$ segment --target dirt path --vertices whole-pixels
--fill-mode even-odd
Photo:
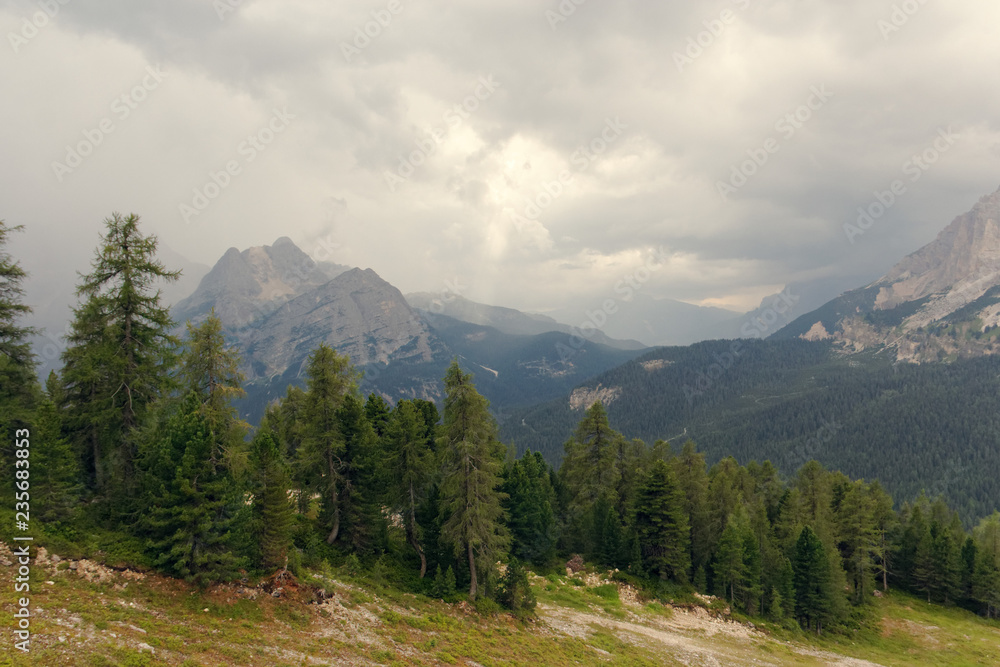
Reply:
[[[675,609],[669,618],[641,617],[631,613],[629,620],[618,620],[598,611],[584,612],[566,608],[539,604],[537,610],[541,619],[554,631],[576,637],[585,638],[599,628],[611,630],[622,640],[641,645],[684,665],[702,665],[710,667],[737,665],[748,665],[780,667],[786,665],[834,665],[840,667],[881,667],[875,663],[816,650],[801,645],[776,640],[745,625],[712,617],[704,609],[698,608],[692,611]]]

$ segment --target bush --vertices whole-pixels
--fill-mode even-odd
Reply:
[[[518,560],[512,557],[506,568],[506,572],[501,580],[498,592],[498,602],[517,615],[533,615],[536,604],[536,600],[530,586],[526,571]]]

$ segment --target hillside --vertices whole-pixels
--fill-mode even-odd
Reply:
[[[811,458],[856,478],[879,479],[898,502],[915,498],[923,490],[932,496],[942,492],[967,522],[1000,507],[1000,482],[993,472],[1000,467],[1000,421],[995,398],[1000,390],[1000,359],[959,360],[952,364],[896,364],[885,355],[872,353],[850,356],[839,355],[829,343],[796,340],[738,341],[739,353],[733,363],[731,341],[711,341],[684,348],[660,348],[595,377],[563,397],[515,413],[502,425],[502,437],[523,449],[541,451],[552,464],[559,464],[563,445],[583,415],[582,408],[599,398],[606,402],[612,426],[627,436],[646,440],[669,439],[675,452],[686,439],[693,439],[711,462],[731,454],[742,463],[769,459],[787,476]]]
[[[275,667],[282,665],[563,665],[586,664],[635,665],[895,665],[994,664],[1000,661],[1000,626],[961,610],[932,606],[898,592],[876,602],[875,613],[881,617],[880,630],[850,637],[834,636],[818,641],[810,635],[773,626],[737,623],[725,614],[725,605],[706,597],[675,606],[642,598],[635,589],[594,572],[574,576],[532,577],[532,585],[539,599],[538,620],[524,623],[506,615],[480,615],[464,603],[448,604],[373,581],[371,573],[339,568],[300,581],[289,576],[285,581],[221,585],[201,590],[159,575],[109,567],[93,561],[61,558],[41,549],[32,567],[32,642],[28,656],[12,649],[0,653],[0,665],[105,666],[239,665]],[[0,542],[0,572],[5,592],[0,615],[8,628],[12,622],[14,573],[10,548]]]
[[[900,261],[883,277],[864,287],[849,291],[814,310],[797,318],[775,334],[775,338],[787,339],[797,337],[813,340],[831,340],[847,352],[890,347],[896,359],[911,361],[936,361],[996,354],[1000,349],[996,339],[1000,320],[1000,194],[999,190],[983,197],[967,212],[955,218],[933,241]]]

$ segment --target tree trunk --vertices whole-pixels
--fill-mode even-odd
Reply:
[[[333,514],[333,525],[330,533],[326,541],[331,544],[338,538],[340,527],[340,510],[338,493],[335,474],[335,470],[332,453],[328,452],[328,473],[330,477],[331,502]]]
[[[415,550],[420,558],[421,563],[420,572],[420,579],[425,577],[427,566],[426,556],[417,539],[415,512],[415,493],[412,482],[409,487],[410,499],[410,506],[409,519],[407,527],[407,539],[410,544]]]
[[[469,592],[470,601],[475,601],[478,589],[477,576],[473,548],[471,542],[467,544],[467,549],[470,572],[470,594]]]

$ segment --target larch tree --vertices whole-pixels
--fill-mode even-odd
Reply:
[[[341,355],[322,342],[307,360],[307,388],[302,404],[301,444],[297,452],[297,476],[303,487],[301,491],[305,494],[315,493],[319,494],[322,507],[321,518],[327,533],[326,542],[332,545],[340,535],[342,515],[341,496],[344,485],[344,458],[347,448],[338,415],[347,395],[356,392],[358,375],[351,365],[347,356]]]
[[[161,303],[157,282],[177,280],[180,272],[167,270],[156,257],[157,241],[155,236],[141,234],[138,215],[122,216],[116,213],[105,221],[105,230],[88,274],[82,276],[77,289],[79,304],[75,309],[67,349],[63,352],[65,397],[71,432],[76,434],[77,444],[84,452],[93,486],[99,494],[131,497],[136,490],[135,469],[136,444],[133,431],[139,426],[151,405],[171,390],[176,340],[169,332],[172,326],[168,308]]]
[[[472,376],[463,372],[454,360],[446,371],[444,421],[439,442],[443,457],[444,474],[441,486],[441,507],[447,518],[441,529],[442,537],[454,546],[456,557],[464,552],[470,572],[469,598],[474,601],[478,593],[478,569],[490,567],[505,553],[509,543],[503,508],[504,495],[500,489],[506,450],[497,437],[497,426],[488,411],[488,402],[478,392],[472,382]]]
[[[385,435],[389,474],[388,478],[392,487],[393,506],[402,513],[407,541],[420,559],[420,579],[427,574],[427,558],[422,544],[420,527],[417,521],[417,508],[422,501],[428,484],[433,464],[422,413],[409,400],[401,400],[390,414]]]

